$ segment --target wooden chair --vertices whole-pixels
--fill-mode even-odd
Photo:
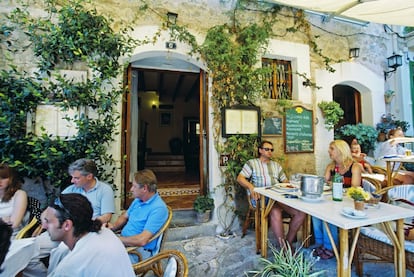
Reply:
[[[250,200],[250,197],[247,193],[247,199],[249,206],[244,223],[243,222],[242,233],[241,239],[246,235],[248,227],[250,226],[253,221],[254,225],[255,231],[256,247],[256,254],[260,254],[261,250],[261,222],[260,203],[260,199],[256,203],[256,207],[253,206]],[[302,226],[302,230],[303,234],[308,234],[311,229],[311,217],[307,216]],[[284,212],[283,213],[283,224],[290,224],[290,215]],[[305,247],[309,246],[310,242],[306,237],[303,237]]]
[[[243,238],[246,234],[247,230],[249,226],[252,221],[254,222],[255,233],[256,239],[256,254],[260,254],[261,246],[261,236],[260,221],[261,217],[260,210],[260,201],[257,201],[256,206],[255,208],[250,201],[250,197],[251,196],[247,195],[247,201],[249,204],[249,206],[243,226],[242,230],[242,234],[241,238]]]
[[[359,237],[354,260],[358,276],[363,276],[363,262],[388,263],[394,263],[394,257],[395,253],[393,244],[385,242],[386,238],[384,233],[374,227],[366,227],[367,233],[363,232],[365,230],[361,228],[361,233]],[[398,202],[402,202],[413,207],[414,210],[414,185],[399,185],[395,186],[387,187],[378,191],[378,193],[384,193],[388,192],[390,199],[394,198],[393,201]],[[406,268],[414,272],[414,252],[407,251],[407,244],[405,253],[406,257]],[[410,242],[413,248],[414,247],[414,243]],[[394,195],[396,191],[398,194]]]
[[[375,173],[382,174],[386,176],[387,174],[386,168],[379,166],[371,165],[371,167],[373,171],[373,173]]]
[[[148,272],[152,271],[155,276],[160,277],[164,276],[165,277],[188,277],[188,263],[186,258],[184,254],[179,251],[175,250],[163,250],[157,254],[143,261],[136,263],[132,265],[136,276],[145,276]]]
[[[40,203],[37,199],[32,197],[28,197],[28,203],[27,210],[29,213],[29,223],[22,228],[17,234],[15,238],[15,239],[19,239],[37,236],[38,235],[40,234],[42,229],[41,224],[41,218],[40,220],[41,212]]]
[[[167,206],[168,210],[168,217],[166,221],[162,227],[154,234],[148,242],[149,243],[155,240],[157,240],[157,245],[155,249],[152,253],[152,257],[153,256],[159,253],[163,246],[165,239],[167,230],[169,226],[172,219],[173,213],[171,207]],[[138,261],[142,261],[143,259],[141,253],[140,254],[137,250],[136,251],[137,247],[127,247],[127,251],[129,254],[133,254],[137,256],[138,256]]]

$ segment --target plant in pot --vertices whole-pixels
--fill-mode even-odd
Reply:
[[[319,257],[313,257],[313,251],[309,253],[309,257],[306,257],[306,252],[302,250],[303,245],[294,251],[293,252],[290,246],[286,241],[285,246],[279,249],[269,244],[273,257],[269,258],[260,258],[261,269],[249,271],[245,276],[258,277],[272,276],[289,277],[312,276],[326,276],[326,271],[315,269],[315,264],[319,261]]]
[[[325,120],[325,128],[328,130],[332,130],[337,123],[343,118],[344,112],[343,110],[337,102],[333,101],[320,101],[322,102],[318,103],[318,107],[320,108],[322,113]]]
[[[335,136],[334,134],[335,139],[343,139],[347,137],[355,137],[360,145],[364,153],[368,153],[374,150],[376,143],[378,135],[378,131],[374,127],[369,125],[365,125],[361,123],[355,125],[349,124],[344,125],[338,129],[335,130]]]
[[[203,223],[209,221],[211,213],[215,206],[214,203],[214,199],[207,195],[204,196],[202,195],[199,196],[198,195],[194,202],[194,209],[197,213],[197,221],[201,223]]]
[[[370,194],[367,192],[361,187],[352,187],[348,189],[347,194],[348,196],[354,200],[354,206],[356,210],[363,210],[364,208],[364,202],[369,200],[370,198]]]

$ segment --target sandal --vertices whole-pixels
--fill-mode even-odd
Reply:
[[[325,260],[330,259],[334,257],[334,254],[332,250],[327,249],[323,248],[322,251],[321,255],[318,255],[320,258]]]
[[[324,250],[323,247],[324,246],[320,246],[316,248],[313,250],[313,256],[320,256],[322,255]]]

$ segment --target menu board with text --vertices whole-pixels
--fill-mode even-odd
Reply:
[[[285,153],[312,152],[314,152],[313,111],[300,106],[290,108],[286,109],[284,124],[285,133]]]

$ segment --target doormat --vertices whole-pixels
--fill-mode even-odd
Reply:
[[[158,192],[160,196],[170,196],[189,195],[199,195],[200,191],[199,187],[196,187],[192,186],[194,187],[175,188],[161,188],[157,189]]]

